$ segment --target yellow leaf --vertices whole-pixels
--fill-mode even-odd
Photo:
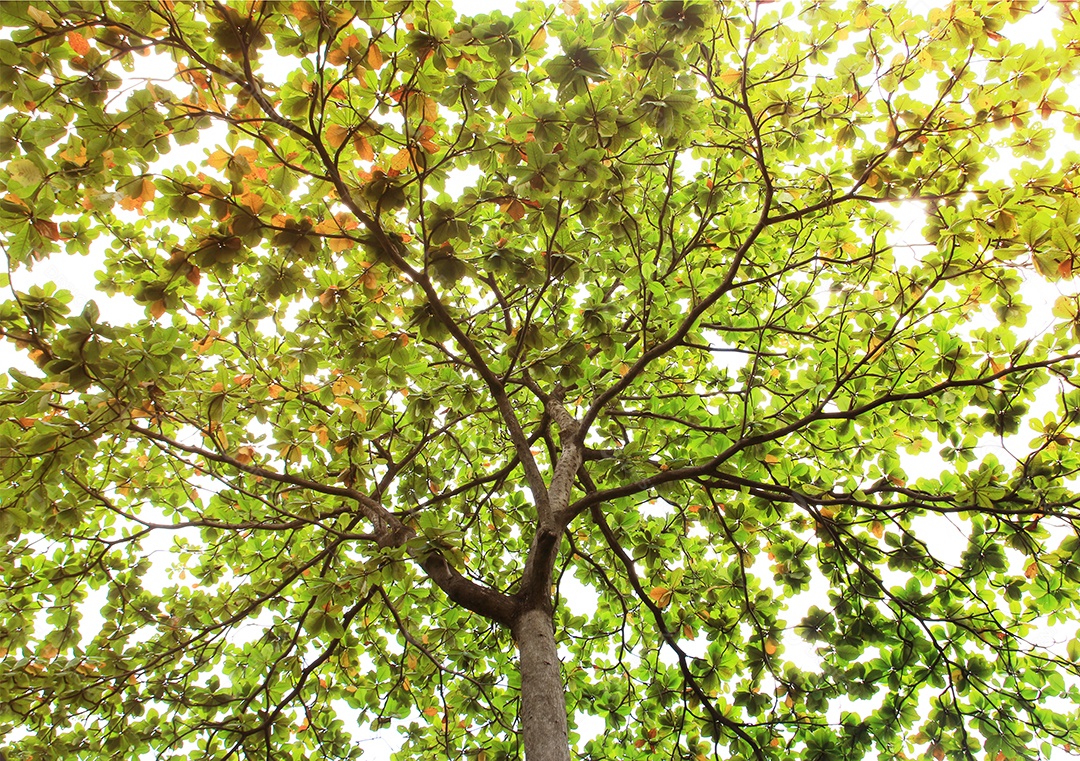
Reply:
[[[767,639],[764,644],[764,650],[766,654],[771,655],[775,654],[777,652],[778,646],[774,639]]]
[[[40,656],[46,660],[50,660],[56,657],[60,651],[53,645],[46,644],[40,651]]]
[[[781,460],[775,455],[771,454],[767,454],[764,458],[764,462],[771,464],[778,464]]]
[[[740,70],[732,69],[728,69],[728,70],[720,74],[720,79],[722,83],[729,85],[734,83],[740,80],[742,76],[742,72]]]
[[[391,169],[400,172],[407,168],[412,162],[411,151],[407,148],[402,148],[392,157],[389,165]]]
[[[563,0],[560,4],[563,11],[566,15],[575,16],[581,11],[581,5],[580,0]]]
[[[48,29],[56,28],[56,24],[47,12],[31,6],[26,9],[28,14],[40,27]]]
[[[227,165],[231,158],[230,154],[221,149],[217,149],[210,154],[207,159],[207,163],[212,167],[219,170],[224,169]]]
[[[868,342],[867,354],[867,358],[869,361],[873,361],[879,358],[884,352],[884,340],[874,335],[871,335]]]
[[[529,44],[529,49],[534,50],[540,50],[544,48],[546,44],[547,36],[546,27],[541,27],[533,36],[533,37]]]

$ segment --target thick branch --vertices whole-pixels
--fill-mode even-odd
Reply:
[[[162,434],[130,423],[128,429],[165,447],[201,457],[206,460],[270,481],[287,484],[327,495],[343,497],[356,503],[362,515],[373,523],[375,540],[383,547],[401,547],[417,536],[416,532],[374,499],[354,489],[330,485],[248,464],[243,464],[229,456],[200,447],[185,444]],[[423,547],[410,547],[407,552],[425,571],[429,577],[453,602],[499,623],[509,626],[517,612],[514,599],[468,579],[455,569],[438,549],[427,543]]]
[[[922,391],[888,394],[848,410],[824,412],[825,402],[818,404],[810,413],[787,425],[755,435],[742,438],[734,442],[722,452],[700,464],[661,472],[632,483],[588,494],[567,508],[571,520],[595,504],[649,490],[664,483],[695,478],[712,474],[718,466],[739,452],[753,446],[777,440],[802,429],[814,422],[826,420],[853,420],[879,407],[905,401],[930,398],[948,390],[982,386],[1010,375],[1048,367],[1080,358],[1080,354],[1070,354],[1054,358],[1010,367],[993,374],[965,380],[946,380]]]

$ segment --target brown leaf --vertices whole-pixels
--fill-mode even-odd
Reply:
[[[49,240],[56,241],[60,239],[60,234],[57,223],[49,220],[34,220],[33,225],[34,229],[43,237]]]
[[[525,207],[519,200],[513,199],[508,203],[503,205],[502,209],[515,221],[522,219],[525,214]]]

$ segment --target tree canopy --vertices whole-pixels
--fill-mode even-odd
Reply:
[[[1077,355],[1080,303],[1071,280],[1079,251],[1077,3],[975,0],[915,11],[891,2],[524,2],[517,10],[466,16],[439,2],[11,0],[0,4],[0,245],[7,261],[0,328],[20,361],[0,381],[0,727],[10,759],[341,759],[361,757],[373,732],[395,736],[399,758],[566,759],[1033,759],[1078,748],[1080,555]],[[82,304],[32,270],[43,260],[96,273],[100,297]]]

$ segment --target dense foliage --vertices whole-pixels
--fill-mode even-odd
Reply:
[[[893,3],[622,1],[583,9],[573,0],[469,17],[434,2],[11,0],[0,4],[0,245],[7,261],[0,329],[21,358],[0,382],[0,727],[10,759],[355,759],[389,733],[405,758],[680,759],[1044,758],[1078,745],[1080,510],[1077,505],[1080,303],[1070,282],[1080,249],[1075,75],[1080,47],[1076,2],[979,1],[914,12]],[[36,277],[36,261],[96,272],[101,296],[84,305]],[[1036,325],[1022,293],[1050,293]]]

